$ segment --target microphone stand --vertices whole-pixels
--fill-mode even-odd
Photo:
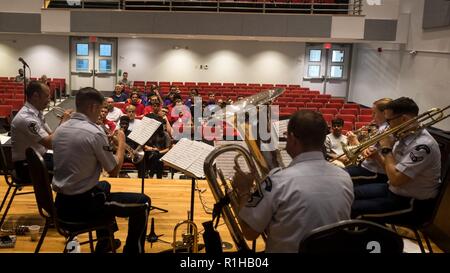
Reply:
[[[26,100],[26,85],[27,87],[26,78],[26,66],[24,62],[22,63],[23,65],[23,88],[24,100],[24,104]]]

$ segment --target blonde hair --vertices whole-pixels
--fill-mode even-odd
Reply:
[[[383,98],[378,100],[373,103],[378,111],[383,112],[386,108],[386,106],[393,100],[389,98]]]
[[[126,106],[125,110],[126,108],[126,111],[131,111],[129,110],[133,111],[137,108],[135,106],[130,104],[131,105]]]

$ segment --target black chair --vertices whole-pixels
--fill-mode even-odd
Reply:
[[[414,235],[414,238],[406,238],[416,240],[422,253],[427,253],[422,242],[422,236],[425,241],[429,252],[433,252],[429,238],[424,231],[433,223],[438,211],[445,200],[446,196],[450,196],[449,192],[450,188],[448,185],[450,182],[450,153],[446,160],[442,162],[441,174],[442,180],[440,187],[438,196],[436,198],[429,200],[412,200],[410,209],[380,214],[372,214],[362,215],[357,218],[361,219],[371,221],[386,225],[391,225],[394,230],[397,231],[395,226],[400,226],[405,227],[413,231]]]
[[[9,200],[5,209],[3,212],[2,217],[0,221],[0,227],[2,227],[10,208],[15,196],[27,194],[32,194],[34,191],[22,192],[23,188],[27,186],[32,186],[31,181],[24,181],[18,178],[12,165],[10,158],[10,156],[8,161],[7,154],[3,146],[4,145],[0,145],[0,157],[1,171],[6,183],[8,186],[0,207],[0,213],[2,210],[9,197]]]
[[[89,241],[79,243],[81,244],[90,244],[91,253],[94,251],[93,239],[92,232],[99,229],[105,229],[109,230],[109,238],[112,247],[114,245],[114,241],[113,234],[116,224],[114,220],[99,220],[95,222],[72,222],[64,221],[58,218],[54,202],[53,195],[47,169],[42,156],[32,148],[28,148],[26,151],[26,156],[29,167],[30,175],[33,185],[38,208],[40,214],[45,220],[45,225],[37,246],[34,253],[38,253],[47,233],[49,227],[53,224],[59,233],[67,239],[64,252],[67,252],[67,243],[73,240],[77,236],[84,233],[89,233]],[[115,254],[115,246],[110,248]]]
[[[394,254],[399,254],[403,252],[403,241],[401,237],[391,230],[387,228],[372,222],[360,220],[345,220],[339,222],[314,229],[302,240],[299,246],[299,253],[312,254],[358,254],[371,253]]]

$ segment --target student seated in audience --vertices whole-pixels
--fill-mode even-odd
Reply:
[[[362,155],[365,158],[361,165],[357,166],[354,165],[346,167],[347,172],[350,174],[354,183],[385,183],[388,179],[388,178],[384,169],[384,166],[374,159],[375,153],[380,153],[380,147],[379,142],[363,152]],[[373,123],[378,127],[377,132],[382,134],[388,127],[384,114],[385,107],[393,100],[388,98],[384,98],[374,102],[372,108]],[[359,141],[357,137],[352,132],[348,132],[347,135],[350,145],[358,145]]]
[[[158,96],[154,94],[150,96],[146,107],[144,109],[144,115],[146,115],[153,112],[153,107],[152,109],[154,103],[159,102],[161,105],[162,101],[158,98]]]
[[[28,78],[24,78],[24,71],[21,67],[18,71],[18,75],[15,78],[15,82],[21,82],[23,83],[25,79],[25,84],[29,82],[29,79]]]
[[[184,120],[183,121],[191,119],[191,115],[189,109],[183,103],[181,99],[176,99],[172,105],[168,106],[168,110],[169,116],[168,114],[169,122],[172,124],[180,119]]]
[[[100,113],[100,109],[104,101],[104,97],[95,89],[88,87],[80,90],[75,97],[77,112],[66,122],[57,129],[53,141],[55,164],[52,187],[57,194],[55,200],[58,217],[65,221],[86,222],[95,222],[100,221],[113,222],[116,216],[128,218],[128,234],[123,252],[131,254],[144,253],[144,248],[146,236],[147,221],[151,203],[149,197],[143,194],[126,192],[114,193],[110,192],[111,186],[107,181],[99,181],[101,170],[104,169],[113,177],[117,176],[123,162],[125,146],[125,136],[123,131],[118,130],[116,134],[117,146],[116,156],[114,155],[105,134],[95,123]],[[97,252],[108,252],[120,246],[120,240],[111,245],[109,238],[109,230],[96,230],[98,241],[95,250]]]
[[[128,98],[127,94],[124,91],[124,86],[120,84],[117,84],[115,87],[114,93],[111,97],[113,98],[114,102],[126,102]]]
[[[128,105],[125,109],[126,113],[130,120],[129,125],[129,130],[131,131],[135,128],[139,126],[142,121],[138,119],[136,119],[136,111],[135,113],[136,107],[132,105]]]
[[[265,252],[270,253],[279,253],[284,252],[297,253],[299,245],[306,235],[315,228],[349,219],[353,197],[353,184],[347,172],[325,160],[322,151],[323,144],[328,130],[327,125],[321,114],[317,112],[303,110],[293,114],[288,124],[287,142],[286,149],[293,160],[287,168],[277,168],[272,170],[267,177],[260,185],[259,189],[254,187],[253,177],[238,170],[233,180],[234,188],[238,194],[238,207],[235,208],[238,213],[238,219],[245,238],[249,240],[254,240],[261,234],[265,232],[267,236]]]
[[[144,92],[141,96],[141,100],[143,105],[147,107],[147,106],[151,106],[152,102],[151,103],[151,99],[154,95],[162,104],[163,101],[160,95],[158,88],[149,88],[151,89],[147,92]],[[155,86],[154,84],[153,86]]]
[[[114,106],[114,102],[113,98],[106,98],[106,105],[108,112],[106,118],[111,121],[115,123],[117,125],[119,121],[119,119],[123,114],[122,110]]]
[[[208,95],[208,100],[205,105],[205,106],[214,105],[216,104],[215,94],[213,92],[209,92]]]
[[[42,155],[49,170],[53,170],[53,155],[47,152],[52,146],[53,133],[44,118],[43,110],[46,109],[50,101],[50,91],[47,85],[38,81],[31,81],[26,88],[26,101],[24,105],[15,116],[12,121],[11,128],[12,159],[17,177],[26,182],[30,182],[28,169],[25,152],[28,147],[33,147]],[[70,117],[72,110],[66,110],[61,119],[61,123],[67,121]]]
[[[128,81],[128,72],[123,72],[122,77],[122,79],[117,83],[123,86],[131,87],[132,83],[129,79]]]
[[[130,122],[130,118],[127,116],[122,116],[119,122],[120,128],[125,134],[126,138],[125,142],[131,149],[135,150],[139,148],[139,144],[135,142],[128,137],[131,132],[129,128]],[[142,161],[137,163],[131,161],[133,160],[129,157],[131,155],[130,154],[126,152],[124,158],[124,162],[126,162],[133,163],[135,167],[138,172],[138,176],[140,179],[145,172],[145,171],[143,167],[143,163]]]
[[[45,74],[43,75],[39,78],[39,81],[47,85],[51,84],[50,83],[48,78]]]
[[[388,178],[388,183],[355,184],[355,200],[352,207],[352,217],[365,214],[387,213],[411,208],[413,199],[418,200],[431,211],[440,186],[441,166],[441,158],[439,145],[426,129],[412,128],[400,136],[395,135],[395,140],[389,137],[382,138],[379,143],[381,154],[374,152],[374,158],[383,166]],[[402,97],[387,103],[384,112],[386,121],[391,129],[415,118],[419,112],[419,108],[413,99]]]
[[[175,93],[175,91],[170,91],[166,97],[164,99],[164,106],[168,106],[172,104],[173,104],[176,99],[181,99],[181,98],[180,94]]]
[[[139,98],[139,94],[136,92],[132,92],[130,97],[126,102],[124,106],[124,110],[127,106],[131,105],[135,106],[135,118],[140,119],[144,116],[144,112],[145,106],[141,103],[141,99]]]
[[[109,137],[111,137],[114,133],[116,129],[116,125],[114,122],[107,119],[108,109],[106,104],[104,104],[101,109],[99,117],[97,121],[97,125],[101,126],[104,130],[106,135]]]
[[[190,90],[189,97],[190,98],[186,99],[185,104],[189,109],[194,105],[194,99],[195,97],[199,97],[199,94],[198,89],[194,88]]]
[[[336,159],[344,153],[343,150],[342,146],[343,144],[347,144],[347,138],[346,136],[342,134],[342,130],[344,123],[344,121],[340,118],[336,118],[331,121],[332,132],[327,135],[326,138],[325,142],[325,146],[327,157],[332,160]],[[342,157],[337,160],[340,160],[345,161],[345,157]]]
[[[151,178],[156,174],[157,178],[162,179],[164,163],[160,160],[162,156],[170,150],[172,141],[170,136],[164,129],[164,120],[159,117],[151,117],[162,123],[161,125],[148,141],[144,147],[146,153],[147,163],[148,169],[150,173],[149,176]]]

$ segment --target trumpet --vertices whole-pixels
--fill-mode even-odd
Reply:
[[[196,225],[193,221],[189,220],[185,220],[180,222],[175,226],[173,234],[173,241],[172,245],[173,249],[173,253],[176,253],[178,249],[179,250],[187,250],[187,252],[194,253],[198,253],[198,230]],[[182,235],[182,241],[177,241],[177,232],[178,228],[182,225],[187,225],[188,227],[187,232],[183,234]]]
[[[141,162],[145,154],[145,153],[142,146],[140,145],[135,149],[134,149],[126,143],[125,144],[125,157],[132,162],[132,163],[137,164]]]
[[[141,162],[143,160],[145,153],[143,146],[139,145],[136,149],[133,149],[130,145],[125,142],[124,144],[125,150],[124,157],[133,163],[133,164],[137,164]],[[117,149],[117,140],[116,135],[117,131],[113,133],[115,134],[110,135],[107,133],[109,139],[110,145],[113,147],[114,153]]]
[[[450,108],[450,104],[442,109],[438,108],[433,108],[397,126],[376,134],[369,139],[357,145],[351,146],[347,145],[343,145],[343,149],[344,153],[334,160],[339,159],[345,155],[347,157],[348,161],[345,166],[348,166],[356,163],[359,157],[364,150],[374,145],[387,136],[392,135],[398,139],[401,139],[433,125],[449,117],[450,114],[445,114],[445,111]]]

